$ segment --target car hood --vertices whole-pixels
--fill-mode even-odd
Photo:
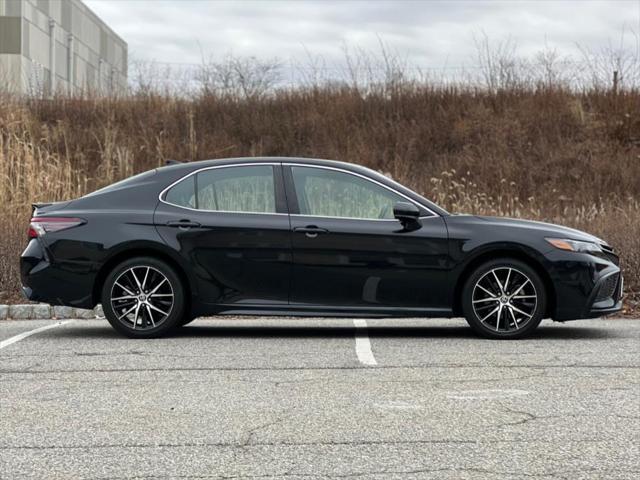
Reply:
[[[575,240],[592,242],[607,245],[606,241],[588,233],[575,229],[554,224],[536,221],[509,218],[485,216],[469,216],[464,216],[472,218],[476,221],[490,224],[498,228],[510,228],[528,230],[534,231],[546,237],[563,238]]]

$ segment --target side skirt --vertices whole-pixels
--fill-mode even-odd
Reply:
[[[287,307],[271,305],[216,305],[205,309],[200,315],[212,314],[231,315],[288,316],[313,317],[330,317],[337,318],[348,317],[371,318],[391,318],[424,317],[440,318],[454,316],[452,310],[444,308],[430,309],[414,309],[397,307],[380,307],[373,309],[362,307],[347,307],[335,308],[320,306],[304,306],[292,305]]]

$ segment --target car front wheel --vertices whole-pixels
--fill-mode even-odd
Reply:
[[[105,316],[114,329],[120,333],[131,338],[151,338],[163,335],[182,321],[184,312],[184,290],[179,277],[169,265],[162,261],[151,257],[136,257],[123,262],[110,272],[103,285],[101,298]]]
[[[476,269],[466,281],[462,294],[462,308],[467,321],[475,333],[487,338],[504,339],[518,339],[529,335],[540,323],[546,310],[546,290],[543,282],[535,270],[525,263],[514,259],[503,258],[487,262]]]

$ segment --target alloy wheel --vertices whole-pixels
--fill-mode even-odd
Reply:
[[[142,265],[129,268],[119,275],[113,284],[110,297],[111,306],[116,315],[118,321],[130,329],[135,330],[146,330],[158,327],[169,317],[174,305],[174,293],[171,284],[165,275],[154,267]]]
[[[486,327],[498,333],[513,332],[521,329],[530,322],[534,316],[538,302],[538,296],[535,286],[529,277],[517,269],[510,267],[498,267],[488,271],[475,284],[472,296],[472,302],[474,313],[480,322]]]

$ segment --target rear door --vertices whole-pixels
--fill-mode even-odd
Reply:
[[[184,178],[165,191],[155,214],[154,222],[163,239],[181,254],[192,267],[197,280],[199,300],[211,304],[276,305],[288,303],[291,260],[290,226],[285,198],[280,164],[259,163],[221,166],[203,169]]]
[[[405,308],[449,312],[447,278],[449,268],[447,230],[442,218],[424,207],[420,228],[407,232],[393,216],[393,207],[397,201],[409,201],[405,197],[381,184],[356,173],[334,168],[306,165],[284,165],[285,182],[291,212],[293,264],[290,300],[292,306],[317,306],[374,310],[391,309],[395,314]]]

